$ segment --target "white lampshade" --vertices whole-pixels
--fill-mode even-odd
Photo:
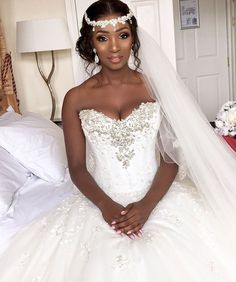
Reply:
[[[17,52],[21,53],[34,52],[46,51],[67,49],[71,49],[71,40],[70,40],[67,27],[65,23],[62,19],[46,19],[44,20],[31,20],[16,22],[17,26],[16,27],[17,31],[16,36],[16,48]]]

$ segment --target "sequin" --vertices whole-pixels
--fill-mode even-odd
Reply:
[[[158,105],[157,102],[149,102],[145,103],[141,103],[139,107],[133,110],[131,114],[126,118],[121,120],[117,120],[109,117],[104,114],[93,109],[85,109],[80,111],[79,115],[82,122],[82,126],[84,131],[88,133],[87,136],[91,141],[96,143],[100,142],[107,143],[107,142],[116,149],[115,155],[118,161],[122,163],[123,168],[127,168],[130,164],[130,162],[135,155],[135,151],[133,145],[140,137],[145,136],[150,136],[154,131],[153,123],[149,121],[157,114],[157,109]]]

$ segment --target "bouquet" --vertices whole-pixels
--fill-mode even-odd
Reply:
[[[228,101],[230,102],[226,102],[221,108],[216,117],[215,124],[216,127],[215,130],[218,134],[225,136],[230,136],[236,138],[236,102],[234,101]]]

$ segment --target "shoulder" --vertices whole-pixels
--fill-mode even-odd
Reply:
[[[96,75],[93,76],[85,81],[81,84],[75,87],[74,87],[67,92],[64,98],[63,107],[66,107],[64,106],[69,105],[73,108],[78,112],[84,108],[86,108],[89,103],[89,102],[91,99],[91,93],[94,92],[95,87],[96,89],[97,82]]]

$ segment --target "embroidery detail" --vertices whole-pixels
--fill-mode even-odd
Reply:
[[[141,103],[139,107],[134,109],[129,116],[124,119],[120,120],[113,119],[109,117],[104,114],[93,109],[85,109],[80,111],[79,115],[82,121],[82,125],[83,129],[87,131],[91,141],[96,143],[101,140],[104,143],[109,142],[112,147],[116,148],[116,157],[122,164],[123,168],[127,168],[130,164],[131,159],[135,156],[134,148],[132,146],[136,140],[138,140],[141,135],[137,133],[142,133],[141,136],[146,136],[153,133],[154,128],[150,120],[153,118],[154,114],[157,113],[157,102],[148,102],[146,103]],[[103,117],[103,119],[98,120],[96,120],[101,117]]]

